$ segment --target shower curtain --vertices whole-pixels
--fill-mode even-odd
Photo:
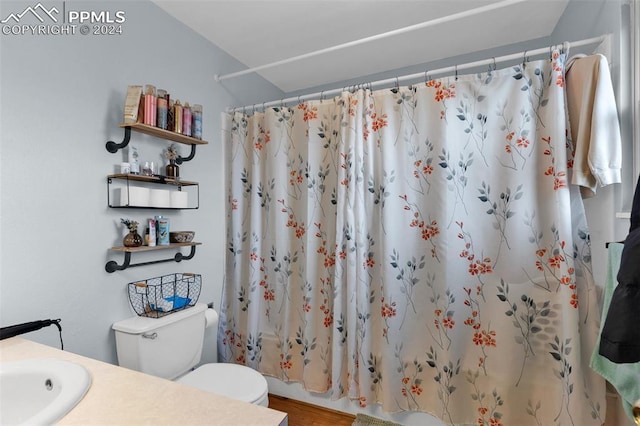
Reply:
[[[263,112],[223,114],[227,200],[226,271],[219,339],[222,360],[247,365],[284,381],[300,382],[307,391],[329,393],[333,399],[348,397],[364,407],[379,403],[386,412],[417,411],[431,413],[449,424],[506,425],[601,425],[604,421],[604,381],[589,369],[588,362],[597,334],[600,315],[591,270],[589,236],[579,189],[569,184],[574,150],[567,129],[564,90],[564,55],[554,51],[551,58],[484,73],[428,80],[419,84],[375,91],[363,89],[347,91],[335,98],[267,109]]]

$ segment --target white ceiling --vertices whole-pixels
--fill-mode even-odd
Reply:
[[[436,19],[448,21],[447,17],[475,8],[500,6],[494,10],[424,28],[259,71],[260,75],[286,93],[469,53],[548,36],[552,33],[569,0],[292,0],[153,0],[156,4],[248,67],[255,67]]]

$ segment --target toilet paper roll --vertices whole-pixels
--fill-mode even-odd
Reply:
[[[158,189],[150,189],[150,198],[149,205],[152,207],[171,207],[170,196],[170,191],[166,190]]]
[[[171,207],[176,208],[188,208],[188,193],[184,191],[171,191],[170,199]]]
[[[218,317],[219,319],[218,313],[213,309],[209,308],[205,310],[205,327],[208,328],[213,327],[217,330],[218,321]]]
[[[133,206],[144,207],[149,206],[150,191],[148,188],[136,187],[127,188],[115,188],[113,191],[113,206]]]

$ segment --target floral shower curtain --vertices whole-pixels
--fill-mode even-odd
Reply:
[[[564,56],[555,51],[552,58],[479,74],[429,80],[420,84],[376,91],[345,92],[333,99],[305,102],[293,107],[268,108],[264,112],[223,114],[227,197],[226,273],[220,327],[221,359],[243,364],[286,381],[301,382],[306,390],[357,400],[362,407],[379,403],[386,412],[419,411],[431,413],[449,424],[508,425],[601,425],[604,421],[604,381],[587,367],[600,319],[592,275],[588,232],[579,190],[569,185],[573,151],[565,117]]]

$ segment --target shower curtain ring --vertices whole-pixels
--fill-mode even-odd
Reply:
[[[493,72],[494,71],[497,69],[496,61],[495,57],[492,57],[493,63],[494,64],[489,64],[489,72]]]
[[[525,50],[523,56],[523,61],[522,66],[524,70],[526,67],[526,63],[528,62],[529,58],[527,56],[527,50]]]
[[[429,70],[425,70],[424,75],[424,81],[426,85],[429,80],[428,71]]]
[[[324,91],[325,90],[321,91],[320,98],[320,102],[322,103],[324,99]]]
[[[455,81],[458,81],[458,65],[456,65],[458,64],[454,65],[455,79]]]

